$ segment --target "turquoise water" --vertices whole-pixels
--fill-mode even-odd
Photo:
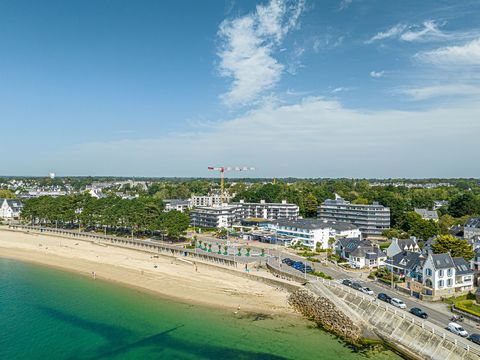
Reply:
[[[255,316],[239,316],[229,312],[185,304],[163,299],[109,283],[65,272],[4,259],[0,260],[0,359],[212,359],[396,359],[401,359],[390,351],[356,352],[329,334],[315,328],[309,322],[291,317],[266,318]]]

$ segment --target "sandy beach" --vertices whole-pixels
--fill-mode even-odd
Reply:
[[[0,257],[40,264],[83,274],[92,278],[93,271],[96,278],[116,282],[167,297],[176,298],[182,301],[210,306],[228,308],[235,312],[239,305],[241,310],[274,314],[293,313],[287,303],[288,292],[279,288],[196,262],[196,266],[183,260],[160,256],[154,259],[152,254],[111,246],[107,246],[79,240],[34,233],[11,231],[0,228]],[[264,271],[263,275],[267,277],[272,276]]]

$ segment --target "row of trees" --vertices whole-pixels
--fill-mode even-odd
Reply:
[[[22,212],[22,218],[36,224],[43,224],[48,226],[69,227],[78,227],[94,229],[106,229],[110,232],[122,232],[129,231],[138,234],[151,234],[157,231],[171,239],[177,239],[183,236],[189,224],[189,215],[177,211],[163,212],[164,207],[163,202],[151,197],[141,197],[129,200],[114,196],[97,199],[86,194],[78,195],[54,197],[43,196],[26,200]]]

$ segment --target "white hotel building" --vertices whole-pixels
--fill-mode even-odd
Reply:
[[[301,220],[277,220],[268,225],[267,228],[274,231],[279,236],[286,236],[292,238],[292,241],[296,240],[300,242],[305,246],[314,249],[318,246],[323,249],[329,248],[329,239],[332,238],[336,239],[343,238],[361,238],[361,231],[355,226],[348,223],[336,222],[332,222],[315,219],[303,219]]]

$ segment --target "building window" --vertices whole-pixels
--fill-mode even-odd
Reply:
[[[438,272],[439,276],[439,277],[443,277],[444,275],[444,274],[443,270],[439,270],[439,274]]]
[[[453,282],[453,280],[452,279],[448,279],[447,282],[447,286],[450,287],[452,286]]]
[[[447,272],[447,276],[450,276],[448,277],[452,276],[453,271],[451,270],[453,269],[448,269]]]
[[[444,281],[443,280],[439,280],[438,282],[438,286],[439,288],[444,286]]]
[[[426,275],[428,276],[432,276],[432,270],[428,268],[426,270]]]

